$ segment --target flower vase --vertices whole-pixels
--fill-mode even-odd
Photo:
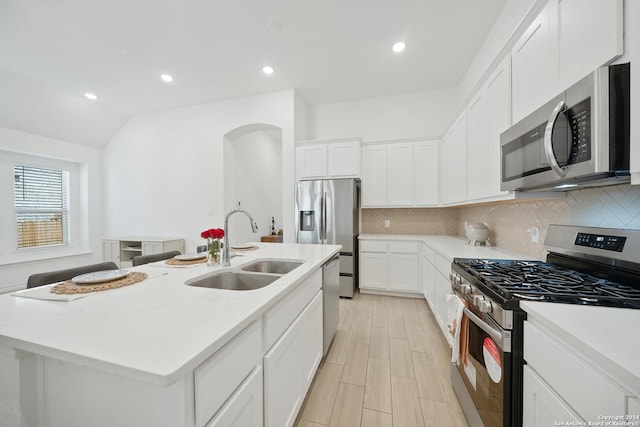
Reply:
[[[211,239],[208,244],[207,265],[211,266],[220,265],[220,239]]]

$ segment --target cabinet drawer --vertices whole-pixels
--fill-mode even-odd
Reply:
[[[419,243],[417,242],[393,241],[389,241],[388,244],[388,248],[389,252],[396,253],[405,253],[416,254],[418,253]]]
[[[548,336],[548,332],[544,332],[529,321],[525,321],[524,330],[524,359],[580,416],[586,420],[598,421],[598,415],[609,414],[624,414],[626,407],[626,393],[610,380],[583,361],[574,356],[569,350]]]
[[[448,278],[451,271],[451,264],[452,262],[448,259],[436,253],[435,258],[435,265],[440,274],[447,278]]]
[[[273,308],[265,313],[263,317],[264,323],[264,334],[265,340],[263,349],[268,350],[293,322],[307,304],[322,287],[322,269],[318,269],[308,278]]]
[[[260,320],[253,323],[215,354],[196,369],[194,375],[195,397],[196,426],[204,426],[245,379],[255,367],[261,365],[262,345],[262,326]]]
[[[360,251],[367,252],[386,252],[387,248],[387,241],[377,241],[365,240],[361,240],[359,244],[360,246]]]
[[[229,400],[207,427],[234,427],[257,426],[262,425],[263,403],[263,375],[261,367],[257,367]]]

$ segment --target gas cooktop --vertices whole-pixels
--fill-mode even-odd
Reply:
[[[519,300],[533,300],[576,304],[609,306],[614,307],[640,309],[640,290],[629,283],[621,283],[542,261],[531,261],[511,260],[455,258],[454,263],[454,270],[464,272],[473,277],[472,283],[486,291],[499,295],[504,305],[507,301]]]

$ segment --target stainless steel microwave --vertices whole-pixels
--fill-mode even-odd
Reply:
[[[537,191],[546,190],[564,191],[581,187],[609,185],[629,182],[630,118],[630,63],[601,67],[501,134],[501,190]]]

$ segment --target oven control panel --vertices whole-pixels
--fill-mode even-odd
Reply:
[[[575,241],[575,245],[589,247],[611,251],[622,252],[626,241],[626,237],[594,234],[578,232]]]

